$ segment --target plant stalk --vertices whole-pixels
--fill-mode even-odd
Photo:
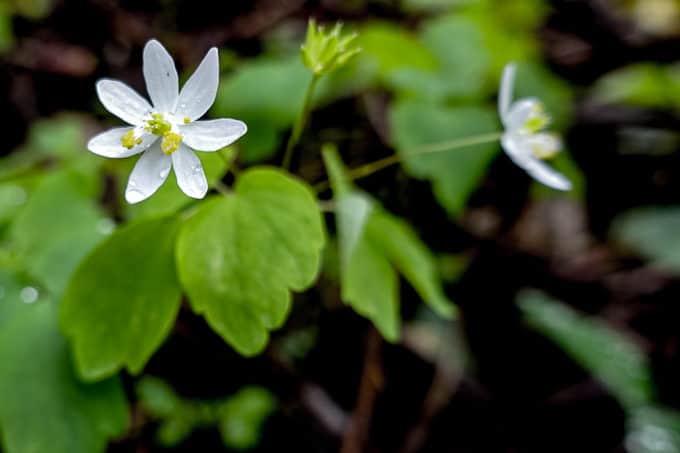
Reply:
[[[293,126],[293,129],[287,143],[282,165],[284,169],[288,170],[292,161],[293,153],[295,147],[299,141],[301,135],[307,122],[311,107],[314,91],[320,76],[315,75],[314,74],[306,90],[302,109],[299,113]]]
[[[424,145],[402,153],[394,154],[379,160],[354,168],[349,171],[347,176],[350,181],[354,181],[368,176],[381,170],[397,163],[407,158],[424,154],[438,153],[499,140],[502,135],[500,132],[491,133],[456,139]],[[329,181],[324,181],[315,185],[314,189],[318,192],[325,190],[329,188]]]

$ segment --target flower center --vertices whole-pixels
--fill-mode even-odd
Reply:
[[[153,113],[150,119],[146,121],[146,125],[144,127],[145,130],[153,134],[158,136],[163,137],[172,131],[172,124],[166,120],[162,114],[158,113]]]
[[[182,141],[182,136],[173,131],[173,125],[165,119],[163,115],[159,113],[153,113],[152,118],[147,121],[144,129],[157,136],[162,137],[161,148],[164,154],[170,155],[178,149],[180,144]]]
[[[546,112],[542,103],[538,102],[533,106],[531,113],[523,125],[523,129],[530,134],[535,134],[544,129],[550,124],[551,120],[550,116]]]
[[[174,153],[179,147],[182,141],[182,136],[173,130],[173,124],[169,121],[161,113],[152,113],[151,118],[147,120],[141,129],[161,138],[161,150],[167,155]],[[142,138],[136,134],[140,128],[136,128],[129,131],[121,137],[121,143],[125,148],[130,149],[142,143]],[[189,118],[185,118],[184,123],[188,123]]]

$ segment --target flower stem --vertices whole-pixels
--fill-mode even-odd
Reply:
[[[287,143],[282,166],[285,169],[289,169],[293,155],[293,151],[299,140],[310,113],[312,99],[314,90],[319,79],[319,75],[313,75],[306,91],[302,109],[299,113],[293,126],[293,129]]]
[[[349,170],[348,175],[348,179],[352,181],[366,177],[370,175],[410,157],[426,154],[438,153],[485,143],[489,143],[499,140],[502,135],[500,132],[491,133],[427,144],[398,154],[394,154],[379,160]],[[329,188],[329,181],[322,181],[313,187],[318,192],[325,190]]]

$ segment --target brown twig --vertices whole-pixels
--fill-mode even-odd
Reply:
[[[369,429],[376,397],[383,384],[383,375],[380,360],[381,337],[372,327],[367,335],[366,344],[365,362],[362,374],[355,408],[348,422],[342,442],[340,453],[358,453],[363,451]]]
[[[407,434],[400,453],[414,453],[421,450],[426,441],[432,420],[447,404],[457,388],[456,378],[451,376],[443,366],[439,365],[436,368],[432,383],[428,391],[423,404],[421,415],[418,422]]]

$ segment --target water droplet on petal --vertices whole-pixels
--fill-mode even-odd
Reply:
[[[129,186],[132,187],[136,187],[137,185],[135,181],[134,180],[130,180],[129,182]]]
[[[161,179],[165,179],[168,176],[170,169],[168,168],[164,169],[162,169],[159,174],[159,176]]]
[[[139,190],[135,189],[128,189],[126,192],[126,199],[129,203],[133,203],[133,204],[141,201],[145,199],[146,197],[144,193]]]
[[[36,288],[31,286],[28,286],[21,289],[20,293],[20,297],[23,302],[27,304],[31,304],[37,301],[39,296],[39,292]]]
[[[200,174],[202,171],[202,166],[197,164],[192,167],[192,173],[195,174]]]

